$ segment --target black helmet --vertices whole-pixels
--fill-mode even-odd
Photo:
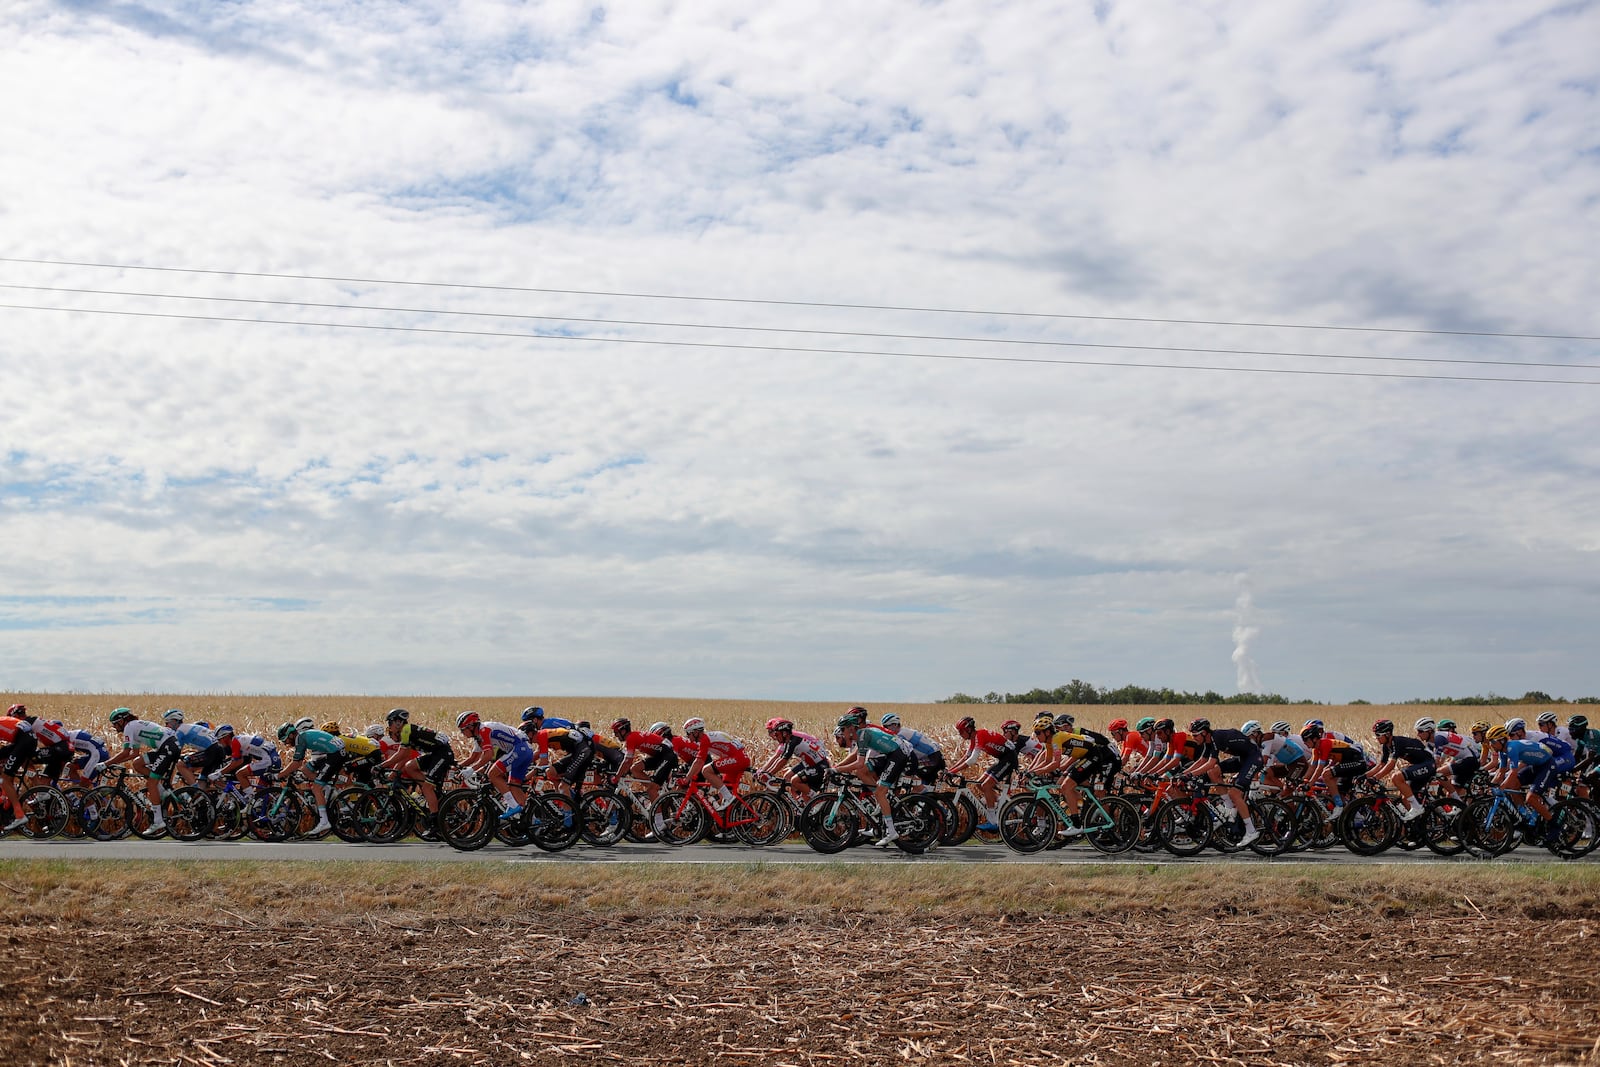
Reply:
[[[1568,720],[1567,727],[1573,734],[1577,734],[1588,729],[1588,720],[1586,716],[1581,714],[1574,714]]]
[[[1376,736],[1390,735],[1394,733],[1394,725],[1392,721],[1388,719],[1380,719],[1375,722],[1372,727],[1372,733]]]
[[[1212,728],[1209,719],[1203,718],[1196,718],[1189,723],[1188,730],[1189,733],[1209,732]]]
[[[388,712],[386,717],[386,721],[392,723],[398,722],[405,723],[409,721],[409,712],[403,708],[395,708]]]
[[[1171,731],[1175,730],[1175,722],[1170,718],[1161,718],[1154,723],[1153,729],[1157,731]]]
[[[1071,730],[1075,725],[1075,719],[1070,713],[1062,713],[1054,717],[1053,726],[1058,730]]]

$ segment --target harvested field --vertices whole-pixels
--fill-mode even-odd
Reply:
[[[1530,871],[1312,873],[1286,864],[1262,873],[1089,868],[1045,874],[971,870],[557,869],[121,864],[0,863],[0,880],[16,907],[0,963],[0,1063],[289,1063],[566,1064],[630,1060],[668,1064],[1040,1064],[1598,1062],[1600,970],[1593,965],[1600,877],[1584,868],[1552,866]]]

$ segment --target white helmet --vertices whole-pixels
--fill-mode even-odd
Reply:
[[[688,735],[703,731],[705,728],[705,723],[703,719],[699,717],[691,717],[684,722],[683,727],[683,733]]]
[[[1432,731],[1437,729],[1437,724],[1433,718],[1425,716],[1416,720],[1414,724],[1415,731],[1419,733],[1426,731]]]
[[[182,724],[184,721],[184,713],[179,709],[173,708],[167,710],[163,716],[163,722],[170,723]]]
[[[366,737],[373,740],[377,740],[383,738],[386,732],[384,726],[378,723],[374,723],[367,726],[363,732]]]
[[[295,730],[299,732],[309,731],[315,729],[315,721],[309,716],[304,716],[294,723]]]

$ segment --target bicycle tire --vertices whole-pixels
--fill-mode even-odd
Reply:
[[[532,795],[529,798],[538,820],[536,824],[530,819],[529,837],[532,844],[544,851],[557,852],[569,848],[580,839],[581,825],[569,798],[559,793]]]
[[[1589,799],[1573,796],[1558,802],[1553,809],[1550,824],[1554,829],[1547,835],[1549,842],[1546,846],[1552,853],[1564,859],[1573,860],[1588,855],[1600,844],[1600,809]]]
[[[122,840],[132,832],[134,802],[126,790],[116,786],[100,786],[88,791],[84,798],[84,819],[88,835],[96,840],[103,841]]]
[[[1141,821],[1137,807],[1131,802],[1118,796],[1105,796],[1089,803],[1099,803],[1110,824],[1100,829],[1086,830],[1085,836],[1091,846],[1103,854],[1112,855],[1123,853],[1131,849],[1138,843],[1141,832]],[[1080,822],[1087,818],[1086,812],[1080,811]],[[1099,825],[1100,820],[1096,819],[1094,824]]]
[[[586,843],[598,847],[609,847],[614,845],[626,835],[632,821],[629,805],[614,792],[607,790],[598,790],[584,793],[580,799],[581,836]]]
[[[822,854],[836,854],[850,847],[861,832],[859,817],[851,806],[838,793],[821,793],[812,798],[802,813],[802,835],[809,847]]]
[[[1354,854],[1362,856],[1378,855],[1393,846],[1401,831],[1400,820],[1385,796],[1369,795],[1348,802],[1340,819],[1339,829],[1346,848]]]
[[[1015,852],[1030,855],[1042,851],[1054,841],[1059,827],[1059,822],[1049,802],[1031,795],[1026,795],[1008,800],[999,813],[999,834],[1003,843]]]
[[[329,798],[327,810],[333,833],[342,840],[351,843],[364,843],[367,839],[367,829],[373,817],[373,808],[370,802],[368,787],[356,785],[339,790]]]
[[[486,846],[494,837],[498,811],[478,789],[463,788],[450,791],[440,798],[436,821],[442,841],[460,851],[476,851]]]
[[[1274,798],[1265,797],[1249,802],[1253,820],[1261,835],[1249,847],[1253,852],[1268,858],[1288,852],[1293,844],[1298,824],[1296,816],[1286,804]]]
[[[1443,797],[1433,800],[1428,804],[1424,814],[1417,822],[1421,823],[1425,845],[1433,852],[1442,856],[1455,856],[1465,850],[1465,843],[1461,840],[1460,827],[1460,815],[1465,806],[1459,799],[1452,797]]]
[[[60,787],[68,802],[69,818],[61,833],[67,839],[81,839],[88,835],[82,819],[82,802],[87,790],[79,786]]]
[[[183,842],[191,842],[199,840],[205,836],[214,818],[214,813],[210,799],[203,790],[192,785],[175,790],[162,800],[162,813],[170,835],[176,840]]]
[[[748,815],[748,822],[743,815],[735,821],[735,832],[744,843],[754,847],[764,847],[780,843],[788,837],[790,826],[788,807],[776,794],[764,791],[757,791],[742,795],[739,800]]]
[[[368,802],[370,806],[370,821],[364,825],[366,840],[371,843],[386,844],[401,840],[410,832],[412,819],[410,805],[391,789],[381,789],[371,792]]]
[[[131,815],[131,823],[133,834],[145,840],[158,840],[167,835],[167,828],[163,825],[157,828],[154,823],[154,810],[142,789],[138,792],[128,791],[133,803]]]
[[[1216,818],[1210,807],[1202,803],[1192,805],[1187,801],[1165,800],[1156,812],[1156,837],[1163,848],[1173,855],[1184,857],[1196,856],[1207,847],[1215,830]]]
[[[215,838],[223,840],[236,840],[244,836],[248,831],[248,806],[238,792],[229,790],[213,800],[213,820],[208,832]]]
[[[898,836],[893,843],[902,851],[914,855],[920,855],[935,847],[942,840],[944,814],[938,802],[932,797],[914,794],[899,798],[892,802],[891,810]]]
[[[58,835],[64,830],[71,818],[71,806],[65,795],[56,786],[34,786],[19,797],[28,821],[19,829],[24,836],[35,839],[47,839]]]

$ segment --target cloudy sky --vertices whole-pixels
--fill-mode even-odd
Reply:
[[[1343,701],[1489,692],[1595,695],[1600,628],[1600,6],[1592,3],[830,3],[174,2],[14,0],[0,8],[0,458],[0,687],[23,690],[564,694],[915,700],[1090,680]]]

